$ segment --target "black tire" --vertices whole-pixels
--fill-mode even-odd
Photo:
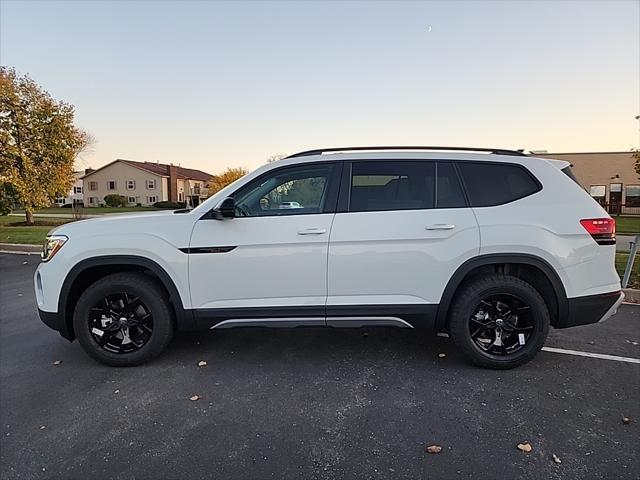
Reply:
[[[528,362],[542,349],[548,333],[550,321],[548,308],[545,301],[536,289],[525,281],[513,276],[498,273],[474,277],[463,284],[455,296],[449,318],[449,332],[456,345],[472,363],[481,367],[495,369],[511,369]],[[499,303],[501,298],[509,298],[518,299],[516,305],[526,305],[517,309],[522,311],[519,319],[516,315],[515,322],[521,321],[520,329],[507,332],[502,327],[504,320],[500,319],[500,326],[496,326],[498,319],[489,320],[482,316],[482,308],[495,313],[492,317],[502,317],[498,310],[491,310],[491,299],[495,299]],[[472,337],[480,329],[483,336],[493,335],[494,339],[490,344],[489,351],[484,350],[487,343],[486,338]],[[507,347],[503,345],[502,335],[507,335],[514,350],[510,353]],[[522,331],[524,345],[514,342],[519,335],[516,331]],[[500,346],[493,346],[496,342],[498,328],[500,332]],[[493,323],[493,328],[484,326]],[[480,315],[481,322],[478,321],[476,315]],[[526,323],[521,319],[526,318]],[[482,322],[483,326],[478,325]]]
[[[75,333],[79,342],[88,355],[99,362],[111,366],[122,367],[139,365],[152,359],[161,353],[171,341],[174,331],[174,326],[172,310],[166,298],[166,294],[156,280],[144,274],[135,272],[123,272],[105,276],[89,286],[81,295],[74,310],[73,323]],[[99,344],[96,335],[92,333],[91,320],[92,312],[100,302],[113,295],[125,294],[133,296],[140,301],[145,310],[142,312],[151,315],[151,333],[145,332],[146,340],[140,342],[142,346],[132,345],[131,348],[138,348],[134,351],[114,352],[107,349]]]

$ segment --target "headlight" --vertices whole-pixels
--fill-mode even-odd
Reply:
[[[49,261],[62,247],[67,241],[68,237],[61,235],[48,235],[45,240],[43,245],[43,249],[41,255],[42,261],[45,262]]]

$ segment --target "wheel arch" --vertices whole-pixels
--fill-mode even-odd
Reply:
[[[58,313],[64,320],[64,330],[60,333],[67,339],[72,340],[76,337],[73,328],[73,314],[75,306],[80,296],[87,286],[106,275],[126,271],[135,271],[147,273],[158,280],[166,292],[177,323],[181,328],[190,329],[193,325],[193,316],[184,308],[182,300],[173,280],[163,267],[153,260],[148,258],[134,255],[108,255],[85,259],[79,262],[70,270],[62,284],[58,301]]]
[[[556,326],[558,319],[568,315],[569,309],[565,288],[555,269],[545,259],[529,254],[487,254],[469,259],[460,266],[452,276],[446,286],[441,298],[436,316],[436,329],[445,329],[448,320],[448,316],[452,302],[458,289],[464,281],[478,274],[500,271],[504,273],[512,274],[532,284],[544,298],[548,306],[552,325]]]

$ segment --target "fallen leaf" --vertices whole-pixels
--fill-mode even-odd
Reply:
[[[527,442],[523,443],[521,443],[517,445],[517,448],[521,451],[528,453],[532,451],[532,446]]]
[[[23,265],[27,265],[28,263],[29,262],[26,261],[22,262]]]
[[[200,397],[198,395],[194,395],[189,398],[192,401],[196,401],[200,399]]]
[[[442,450],[442,446],[433,444],[435,445],[430,445],[426,447],[426,452],[432,454],[437,454],[441,452]]]
[[[553,462],[557,464],[558,464],[562,463],[560,459],[556,454],[552,454]]]
[[[120,391],[121,390],[117,389],[114,391],[114,394],[118,394]]]
[[[439,358],[443,358],[447,356],[446,355],[445,353],[439,353],[438,356]]]
[[[40,428],[40,430],[43,430],[47,427],[43,425],[42,425]]]
[[[63,361],[57,360],[53,362],[54,367],[55,366],[59,366],[62,362]]]
[[[202,367],[207,366],[207,362],[205,361],[199,361],[198,363],[198,367]]]
[[[631,419],[629,417],[623,416],[622,419],[623,424],[627,425],[631,423]]]

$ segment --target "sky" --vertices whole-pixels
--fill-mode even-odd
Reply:
[[[179,164],[216,174],[228,167],[256,168],[272,155],[324,147],[366,145],[433,145],[520,148],[553,152],[624,151],[640,146],[639,122],[633,117],[640,114],[640,1],[628,1],[318,2],[110,1],[0,1],[0,64],[30,75],[55,97],[76,106],[76,124],[93,135],[96,141],[77,161],[78,168],[98,167],[118,158]]]

